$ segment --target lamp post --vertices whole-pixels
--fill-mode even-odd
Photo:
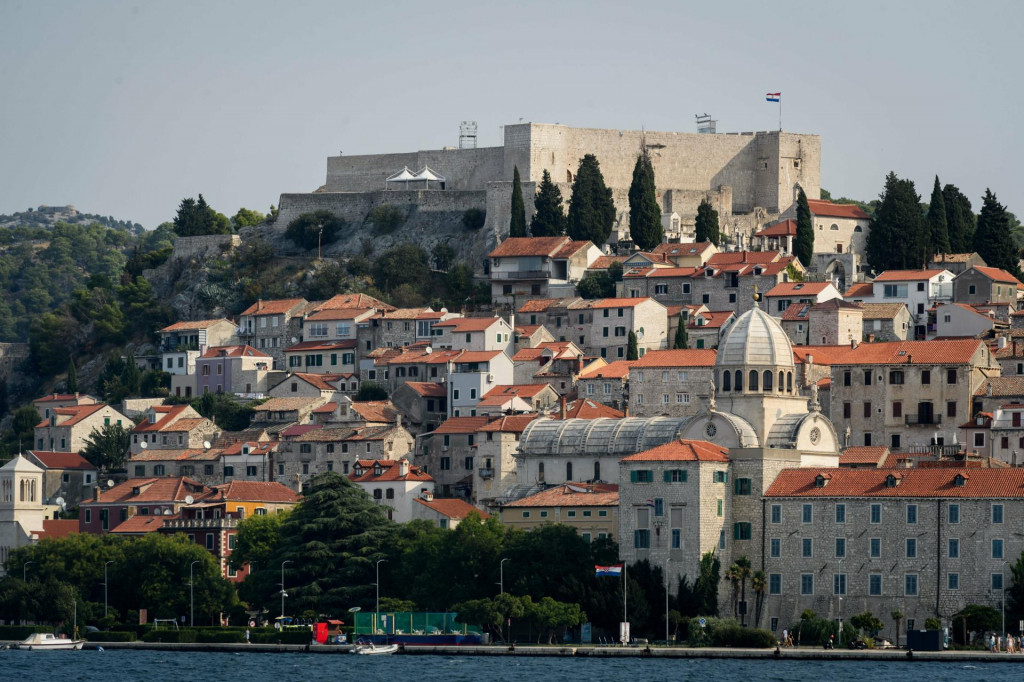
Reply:
[[[195,560],[190,563],[190,626],[194,628],[194,575],[193,568],[196,563],[201,563],[201,560]]]
[[[667,646],[669,639],[669,558],[666,556],[665,565],[665,589],[666,593],[665,596],[665,640]]]
[[[379,613],[380,590],[379,577],[379,568],[380,564],[389,561],[386,559],[381,559],[376,561],[376,580],[375,584],[376,590],[376,598],[375,613]]]
[[[106,618],[108,615],[108,577],[107,568],[110,564],[115,562],[111,560],[104,563],[104,617]]]
[[[499,565],[500,579],[499,586],[500,584],[500,594],[504,594],[503,583],[503,565],[505,561],[510,561],[510,558],[502,558]]]
[[[35,563],[34,561],[28,561],[23,564],[23,582],[27,582],[27,577],[26,570],[28,565]]]
[[[284,580],[284,575],[285,565],[289,563],[293,563],[293,560],[284,560],[281,565],[281,617],[282,621],[281,625],[283,628],[284,610],[284,600],[286,596]]]

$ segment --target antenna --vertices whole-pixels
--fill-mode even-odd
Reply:
[[[190,505],[194,503],[194,499],[192,495],[187,495],[185,499],[185,504]]]
[[[477,146],[477,121],[462,121],[460,125],[459,149],[475,149]]]
[[[709,114],[705,113],[700,115],[695,115],[697,127],[697,132],[700,134],[716,134],[716,128],[717,120],[713,120]]]

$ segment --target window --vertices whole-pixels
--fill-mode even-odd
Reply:
[[[905,554],[906,558],[917,558],[917,544],[916,538],[907,538],[906,543]]]
[[[849,419],[852,415],[852,406],[850,402],[845,402],[843,405],[843,417]]]
[[[917,574],[905,574],[905,588],[904,592],[905,596],[918,596],[918,578]],[[910,627],[908,623],[908,629]]]
[[[714,471],[713,474],[713,482],[718,483],[724,483],[728,482],[728,472],[724,471]]]
[[[776,524],[781,523],[781,505],[777,504],[773,504],[771,507],[771,523]]]
[[[215,536],[211,533],[206,534],[206,550],[214,550],[214,544]]]
[[[870,507],[870,524],[881,524],[881,504],[874,503]]]
[[[959,539],[951,538],[948,541],[948,558],[955,559],[960,557],[960,552]]]
[[[747,522],[739,522],[734,524],[734,540],[751,540],[751,524]]]
[[[835,558],[845,558],[846,552],[846,538],[835,538]]]
[[[663,498],[654,498],[654,517],[660,517],[664,516],[664,502]]]
[[[974,435],[974,445],[977,447],[984,447],[984,432],[976,432]]]
[[[637,549],[650,549],[650,529],[638,529],[634,531],[634,547]]]
[[[737,495],[751,495],[751,479],[745,478],[737,478],[734,483],[734,493]]]
[[[804,524],[808,524],[812,522],[813,518],[812,504],[803,504],[802,509],[802,521]]]
[[[882,575],[878,573],[869,574],[869,596],[880,596],[882,593]]]
[[[892,416],[895,418],[902,418],[902,403],[898,401],[892,403]]]
[[[161,476],[165,475],[165,465],[155,465],[153,469],[153,476]]]
[[[716,516],[718,517],[722,517],[723,515],[723,500],[719,498],[717,501],[717,511]]]
[[[653,483],[653,471],[649,470],[635,470],[630,472],[631,483]]]
[[[224,476],[226,477],[230,477],[234,476],[234,467],[230,465],[225,465],[224,468]]]
[[[440,457],[440,470],[447,471],[451,469],[451,457]]]
[[[866,420],[871,417],[871,402],[866,400],[863,404],[863,416]]]
[[[947,369],[947,384],[952,385],[957,384],[957,369]]]
[[[901,370],[894,370],[889,372],[889,385],[900,385],[904,384],[904,372]]]
[[[781,540],[777,538],[770,539],[770,558],[780,558],[781,554]]]
[[[769,575],[769,594],[774,594],[776,595],[781,594],[782,580],[781,574],[774,573]]]
[[[813,557],[813,538],[802,538],[802,558],[809,558]]]
[[[991,558],[996,559],[1003,559],[1003,539],[993,539],[991,542]]]
[[[809,573],[801,574],[801,595],[812,595],[814,592],[814,575]]]
[[[1003,504],[992,504],[992,514],[991,516],[993,524],[999,524],[1003,523]]]
[[[930,370],[921,370],[921,383],[924,385],[930,385],[930,377],[931,373]]]
[[[134,475],[137,477],[145,477],[145,465],[136,465],[134,468]]]
[[[851,380],[852,375],[850,371],[844,372],[843,385],[846,386],[852,386],[852,378]]]
[[[846,595],[846,588],[847,578],[846,574],[838,573],[833,575],[833,591],[834,595]]]
[[[991,589],[994,591],[999,591],[1003,590],[1003,573],[992,573],[991,576]]]
[[[675,483],[687,482],[687,471],[680,469],[673,469],[664,471],[664,482]],[[600,478],[598,476],[594,478]]]
[[[835,523],[840,524],[845,523],[846,519],[845,508],[845,504],[841,503],[836,504],[835,511]]]
[[[906,511],[906,519],[908,524],[917,524],[917,518],[918,506],[915,504],[908,504]]]
[[[960,511],[959,504],[950,504],[948,507],[948,523],[953,524],[958,524],[960,520]]]
[[[530,511],[523,511],[522,514],[523,518],[530,518]]]
[[[869,541],[869,552],[870,558],[880,558],[881,554],[881,538],[871,538]]]

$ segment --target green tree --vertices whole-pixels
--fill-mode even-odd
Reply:
[[[78,377],[77,368],[73,358],[69,358],[68,365],[68,373],[66,383],[66,389],[68,393],[74,394],[79,392],[78,383]]]
[[[459,309],[474,296],[473,269],[467,263],[458,263],[449,269],[444,278],[445,286],[445,298],[449,309],[454,310]]]
[[[976,220],[970,200],[955,186],[947,183],[943,188],[943,196],[947,219],[947,229],[951,253],[968,253],[973,251]]]
[[[238,569],[246,564],[261,565],[267,566],[271,557],[281,542],[281,534],[283,525],[288,516],[287,510],[273,514],[261,515],[254,515],[244,519],[238,523],[235,548],[232,552],[230,559],[231,565]]]
[[[12,438],[18,442],[20,452],[22,443],[28,447],[32,446],[35,425],[40,423],[41,417],[36,409],[33,405],[29,404],[17,408],[13,413],[11,426]]]
[[[605,184],[597,158],[591,154],[587,154],[581,160],[573,185],[567,220],[567,234],[574,240],[588,240],[597,245],[602,245],[607,241],[615,221],[616,213],[611,190]]]
[[[94,429],[85,441],[85,447],[82,452],[82,456],[102,472],[117,469],[123,469],[129,454],[131,435],[130,430],[119,424],[106,424],[98,430]]]
[[[237,230],[244,227],[255,226],[261,224],[266,220],[266,216],[258,211],[249,209],[242,207],[237,212],[231,219],[233,227]]]
[[[899,648],[900,636],[900,624],[904,617],[903,611],[896,609],[890,612],[890,616],[895,623],[896,637],[896,647]]]
[[[375,401],[387,400],[388,394],[386,390],[374,382],[370,381],[365,381],[360,384],[359,390],[354,399],[355,402]]]
[[[718,590],[721,561],[713,551],[704,553],[701,558],[699,568],[699,575],[695,583],[694,589],[699,602],[699,611],[701,615],[718,616]]]
[[[661,211],[656,199],[655,176],[653,166],[646,145],[637,157],[628,194],[630,210],[630,236],[636,246],[645,251],[651,250],[661,243],[664,235],[661,220]]]
[[[290,222],[285,232],[285,236],[294,243],[304,249],[311,250],[332,243],[337,240],[347,224],[344,218],[335,215],[327,210],[320,210],[310,213],[304,213]]]
[[[952,622],[961,621],[960,634],[965,635],[965,631],[981,633],[1001,630],[1002,624],[1002,614],[1000,610],[986,605],[969,604],[951,618]],[[964,635],[960,642],[965,643],[967,639]],[[956,630],[954,625],[954,635]]]
[[[560,189],[552,180],[549,172],[545,169],[542,176],[542,180],[535,198],[535,213],[531,221],[531,235],[535,237],[559,236],[566,233],[567,221],[563,206],[563,200]]]
[[[673,345],[673,349],[688,349],[688,338],[685,318],[681,312],[679,316],[677,328],[674,339]]]
[[[405,212],[398,208],[388,204],[385,204],[374,207],[368,214],[366,220],[374,226],[374,233],[378,235],[389,234],[399,228],[405,221],[407,217]]]
[[[872,219],[867,242],[867,261],[878,272],[891,269],[918,269],[924,266],[928,248],[928,236],[927,227],[920,206],[920,199],[912,181],[900,179],[891,171],[887,177],[879,206]]]
[[[930,256],[950,253],[950,242],[947,224],[947,211],[942,190],[936,174],[930,200],[927,221],[930,237]]]
[[[6,416],[9,410],[9,396],[7,378],[0,378],[0,418]]]
[[[884,624],[882,620],[873,615],[869,610],[860,614],[854,616],[849,619],[850,624],[866,635],[874,637],[884,628]]]
[[[627,344],[626,361],[639,360],[638,340],[634,331],[630,331],[628,337]]]
[[[29,333],[29,355],[31,363],[38,373],[45,377],[53,377],[66,371],[69,359],[79,347],[81,324],[71,316],[63,313],[44,313],[32,323]]]
[[[514,171],[512,187],[511,206],[511,214],[509,234],[510,237],[527,237],[525,208],[521,184],[520,174],[517,166],[514,166]]]
[[[1012,274],[1019,279],[1023,278],[1018,264],[1019,251],[1014,244],[1011,236],[1009,215],[1005,207],[1000,203],[990,189],[986,189],[974,236],[974,250],[984,259],[988,266],[1002,269]]]
[[[431,251],[432,262],[435,269],[442,272],[448,272],[455,261],[457,254],[456,250],[447,242],[442,242],[435,245]]]
[[[428,255],[425,250],[414,244],[404,243],[396,246],[381,254],[376,260],[373,267],[373,278],[377,286],[386,293],[390,293],[399,286],[403,284],[411,284],[415,286],[421,286],[430,279]]]
[[[718,247],[720,240],[718,213],[705,197],[698,206],[695,223],[695,238],[696,242],[700,243],[709,241]]]
[[[607,271],[597,271],[590,271],[586,273],[577,285],[577,294],[581,297],[587,299],[593,299],[610,298],[615,297],[615,285]]]
[[[1018,621],[1024,619],[1024,550],[1017,559],[1010,567],[1010,583],[1006,590],[1006,600],[1005,605],[1008,622]]]
[[[794,254],[805,267],[811,266],[814,252],[814,231],[810,209],[805,192],[801,187],[798,192],[797,203],[797,227],[794,245]]]
[[[486,212],[478,208],[470,208],[465,211],[462,218],[462,223],[465,229],[472,231],[476,231],[482,228],[486,221]]]
[[[554,637],[558,631],[577,626],[586,621],[586,615],[581,609],[579,603],[570,603],[560,602],[550,597],[544,597],[537,602],[531,603],[527,616],[538,629],[538,644],[546,635],[548,644],[554,643]]]
[[[751,578],[752,588],[755,594],[755,612],[754,627],[759,627],[765,599],[768,587],[768,578],[763,570],[757,570],[752,573]]]
[[[231,223],[227,217],[217,212],[208,205],[202,194],[198,194],[198,201],[190,197],[183,199],[180,204],[173,222],[175,232],[180,236],[197,236],[221,234],[230,234],[232,230]]]
[[[319,262],[308,282],[306,293],[307,300],[325,300],[344,290],[348,279],[348,273],[339,262],[325,259]]]

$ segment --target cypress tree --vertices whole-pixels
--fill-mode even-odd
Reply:
[[[611,191],[605,184],[597,158],[591,154],[587,154],[581,160],[573,185],[567,221],[567,234],[574,240],[588,240],[599,246],[607,241],[615,221],[616,213]]]
[[[656,197],[654,169],[645,145],[641,153],[637,158],[628,195],[630,210],[630,236],[635,245],[642,250],[648,251],[660,244],[663,238],[663,230],[661,222],[661,213]]]
[[[947,225],[947,213],[943,195],[939,180],[936,174],[927,217],[927,221],[930,237],[929,263],[934,255],[950,253],[950,243]]]
[[[639,360],[638,340],[634,331],[629,331],[626,360]]]
[[[797,207],[797,228],[794,243],[794,254],[805,267],[810,267],[812,263],[814,244],[814,234],[811,214],[805,192],[801,187],[798,192]]]
[[[983,200],[982,208],[977,220],[977,225],[974,237],[974,249],[990,267],[1000,268],[1012,274],[1019,279],[1023,278],[1018,264],[1019,250],[1014,244],[1010,231],[1010,221],[1005,206],[999,203],[995,195],[987,187]]]
[[[67,380],[67,393],[78,393],[78,384],[77,369],[73,358],[69,358],[69,366]]]
[[[531,233],[533,237],[556,236],[565,235],[567,220],[564,212],[562,196],[559,188],[551,179],[549,172],[545,169],[543,173],[542,180],[534,202],[536,211],[531,222]]]
[[[947,230],[951,253],[969,253],[973,250],[976,221],[970,200],[955,186],[947,183],[942,190],[947,217]]]
[[[878,207],[871,222],[871,230],[867,242],[867,261],[878,272],[890,269],[913,269],[923,267],[928,246],[926,237],[927,227],[920,206],[920,197],[916,193],[913,181],[900,179],[891,171],[887,176],[885,187]]]
[[[680,313],[676,333],[674,338],[673,349],[688,349],[688,339],[685,319],[682,313]]]
[[[720,237],[718,219],[718,214],[709,201],[705,197],[698,207],[695,224],[695,241],[699,243],[709,241],[718,246],[720,241]]]
[[[509,237],[527,237],[526,225],[525,208],[522,192],[520,174],[517,166],[514,166],[514,172],[511,202],[511,215]]]

